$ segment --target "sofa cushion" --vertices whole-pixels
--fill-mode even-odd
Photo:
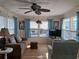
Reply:
[[[9,38],[9,42],[13,44],[16,44],[17,43],[14,36],[10,36]]]
[[[20,36],[16,39],[17,41],[18,42],[22,42],[22,38]]]

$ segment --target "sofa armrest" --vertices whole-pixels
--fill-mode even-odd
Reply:
[[[13,49],[13,51],[12,52],[8,54],[8,58],[10,59],[13,58],[17,59],[21,59],[21,49],[20,44],[7,44],[6,47],[12,47]]]

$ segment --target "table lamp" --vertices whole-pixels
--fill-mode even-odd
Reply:
[[[3,38],[0,38],[0,42],[1,40],[0,45],[2,48],[3,49],[5,49],[5,46],[8,40],[6,39],[9,37],[9,33],[8,28],[1,28],[0,36]]]

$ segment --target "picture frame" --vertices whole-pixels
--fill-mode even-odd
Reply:
[[[20,30],[24,30],[24,23],[26,22],[22,21],[19,21],[19,28]]]
[[[59,21],[54,21],[53,28],[55,29],[59,29]]]

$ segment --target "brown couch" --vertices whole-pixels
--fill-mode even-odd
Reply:
[[[12,43],[6,44],[6,47],[12,47],[13,49],[14,50],[10,53],[9,53],[7,58],[10,59],[21,59],[23,54],[24,54],[24,52],[26,48],[27,41],[26,38],[23,38],[22,42],[15,44],[10,44]],[[0,59],[4,59],[4,55],[0,55]]]
[[[22,50],[20,45],[18,44],[11,44],[9,45],[5,45],[8,47],[12,47],[13,48],[13,52],[8,54],[8,59],[21,59],[22,55],[21,57],[21,50]]]

